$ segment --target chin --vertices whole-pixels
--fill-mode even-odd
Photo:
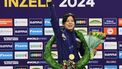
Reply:
[[[73,30],[75,28],[68,28],[68,30]]]

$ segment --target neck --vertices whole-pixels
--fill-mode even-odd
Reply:
[[[73,32],[75,30],[73,29],[64,29],[68,32]]]

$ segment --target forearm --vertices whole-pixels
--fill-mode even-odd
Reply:
[[[61,35],[61,32],[59,24],[58,19],[56,15],[55,7],[53,3],[54,2],[49,2],[48,5],[49,5],[49,9],[51,17],[51,22],[54,32],[55,36],[58,37],[58,35]]]

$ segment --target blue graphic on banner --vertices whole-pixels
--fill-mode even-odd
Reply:
[[[106,65],[105,64],[104,69],[117,69],[117,65]]]
[[[9,59],[13,59],[13,52],[0,52],[0,59],[3,60]]]
[[[29,31],[29,35],[37,35],[38,36],[43,35],[43,33],[42,28],[30,28]]]
[[[15,50],[28,50],[28,42],[15,42]]]
[[[118,35],[122,35],[122,27],[119,27],[118,30]]]
[[[103,21],[104,26],[117,26],[117,18],[104,18]]]
[[[51,18],[45,18],[44,21],[44,26],[52,26],[51,22]]]
[[[119,58],[122,59],[122,51],[119,51]]]

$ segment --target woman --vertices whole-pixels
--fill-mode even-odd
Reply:
[[[74,29],[76,22],[74,15],[71,13],[65,14],[63,17],[62,24],[63,22],[64,29],[62,30],[60,29],[58,21],[56,17],[56,14],[54,9],[54,5],[51,3],[53,2],[49,2],[50,11],[51,11],[52,24],[55,36],[52,37],[48,42],[45,47],[44,58],[47,63],[54,69],[60,69],[62,68],[62,64],[66,61],[69,61],[70,60],[76,63],[76,69],[82,69],[86,66],[84,65],[87,65],[90,59],[90,50],[93,50],[93,48],[95,48],[97,45],[92,48],[90,49],[91,45],[89,48],[88,43],[89,45],[89,39],[86,40],[86,39],[82,33],[76,30],[74,30]],[[52,45],[55,41],[57,42],[58,52],[58,62],[60,63],[58,63],[52,58],[51,53],[51,49]],[[81,54],[82,58],[80,58],[80,56]],[[79,56],[78,51],[80,54],[80,55]],[[88,35],[87,39],[89,37]],[[100,44],[99,42],[98,44]],[[94,40],[94,37],[93,38]]]
[[[53,35],[52,37],[48,42],[45,47],[44,58],[47,63],[54,69],[60,69],[64,66],[61,65],[65,63],[65,62],[69,62],[69,61],[73,62],[72,64],[76,63],[74,64],[76,64],[76,68],[78,69],[82,69],[84,68],[86,64],[88,64],[90,57],[90,51],[86,42],[84,38],[83,34],[76,30],[74,30],[74,29],[76,22],[74,15],[70,13],[64,15],[62,23],[63,23],[64,29],[60,32],[62,32],[62,34],[57,35],[58,37],[60,36],[62,37],[58,38],[59,39],[61,38],[61,41],[56,41],[56,36],[55,34],[55,38]],[[56,62],[51,55],[51,47],[52,45],[55,41],[58,42],[60,42],[60,44],[57,44],[58,48],[58,61],[59,63]],[[79,51],[82,57],[83,55],[83,58],[81,59],[79,54],[78,53]],[[53,30],[55,30],[55,31],[59,32],[61,31],[57,31],[57,30],[59,27]]]

